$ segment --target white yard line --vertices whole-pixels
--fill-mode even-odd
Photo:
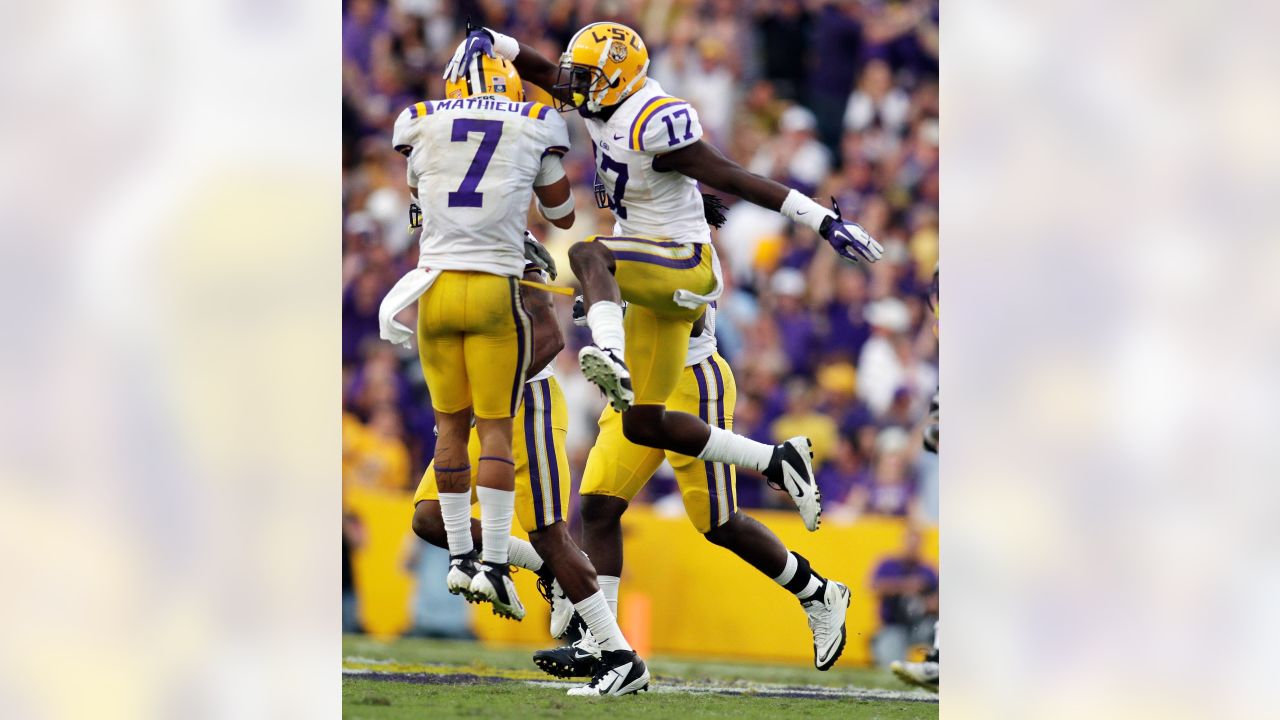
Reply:
[[[864,688],[843,688],[827,686],[800,686],[753,682],[736,684],[732,686],[704,684],[673,684],[655,681],[650,687],[650,692],[663,693],[707,694],[788,697],[801,697],[819,699],[848,699],[937,703],[938,695],[920,690],[895,690]],[[566,689],[578,686],[583,683],[548,680],[519,680],[499,677],[494,679],[523,683],[531,686]],[[390,673],[367,669],[344,669],[342,674],[358,676],[413,673]],[[471,675],[465,668],[459,668],[458,674]],[[431,677],[430,673],[421,673],[425,677]]]

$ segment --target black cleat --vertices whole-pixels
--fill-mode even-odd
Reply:
[[[581,637],[575,642],[549,650],[536,651],[533,656],[534,663],[546,673],[559,678],[592,677],[599,671],[601,652],[591,633],[583,628]],[[575,613],[574,617],[577,624],[582,622]]]
[[[599,663],[599,668],[587,685],[570,689],[567,694],[571,696],[620,696],[647,690],[650,682],[650,674],[645,664],[633,650],[603,651]]]

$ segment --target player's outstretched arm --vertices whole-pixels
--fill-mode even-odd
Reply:
[[[565,340],[554,311],[551,294],[547,291],[522,285],[521,290],[521,301],[530,316],[533,332],[533,351],[527,375],[531,377],[546,367],[565,346]],[[541,283],[544,279],[541,269],[530,268],[524,274],[524,279]]]
[[[777,182],[750,172],[722,154],[718,149],[703,140],[654,157],[654,170],[678,172],[720,191],[733,194],[757,205],[779,212],[793,221],[809,226],[832,245],[836,252],[847,260],[873,262],[879,259],[883,250],[880,244],[855,223],[842,218],[833,200],[833,211],[825,208],[806,196]]]

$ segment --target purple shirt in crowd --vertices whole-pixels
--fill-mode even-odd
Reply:
[[[935,570],[922,563],[906,561],[902,558],[892,557],[884,560],[877,566],[873,574],[873,580],[889,580],[904,579],[916,576],[923,576],[926,594],[938,588],[938,576]],[[912,620],[904,596],[899,594],[885,594],[880,597],[879,614],[883,624],[905,624]]]
[[[847,96],[852,90],[855,78],[861,66],[861,55],[863,51],[863,37],[861,24],[833,4],[826,4],[817,17],[813,57],[816,61],[810,74],[810,89],[814,94],[832,96]]]

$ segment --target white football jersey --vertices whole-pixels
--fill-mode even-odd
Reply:
[[[558,113],[541,103],[509,101],[503,96],[485,95],[462,99],[419,102],[403,111],[394,125],[393,146],[408,157],[407,181],[418,189],[418,201],[423,217],[419,266],[451,270],[470,270],[510,276],[521,276],[524,266],[523,237],[533,189],[547,154],[564,155],[569,145],[567,127]]]
[[[682,242],[711,243],[709,227],[705,219],[701,194],[695,180],[677,172],[660,172],[653,169],[654,156],[690,145],[702,137],[702,130],[696,111],[685,101],[665,95],[660,85],[650,77],[641,89],[623,101],[608,121],[584,117],[596,163],[597,179],[606,189],[616,221],[614,234],[668,239]]]

